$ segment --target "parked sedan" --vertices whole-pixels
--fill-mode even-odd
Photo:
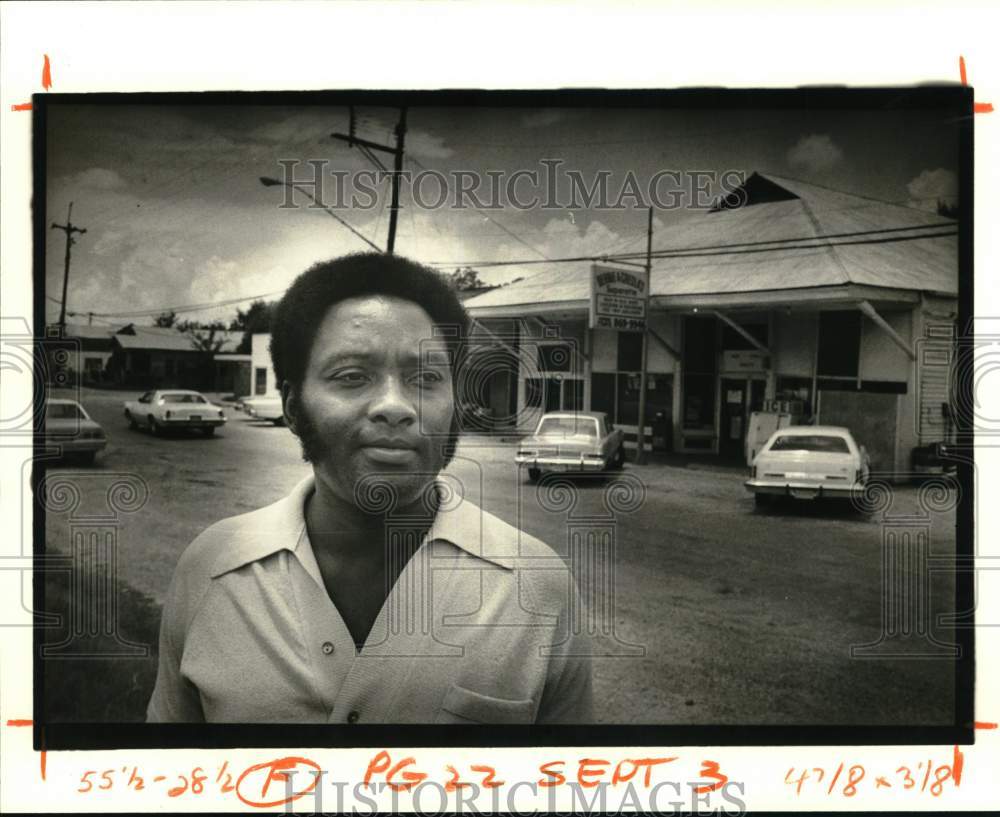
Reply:
[[[277,396],[257,396],[246,398],[242,401],[243,410],[253,418],[272,422],[277,425],[285,423],[281,398]]]
[[[77,456],[86,462],[91,463],[95,460],[96,454],[106,446],[106,435],[101,426],[91,418],[82,406],[75,401],[66,399],[47,399],[45,408],[44,439],[46,447],[59,447],[64,455]]]
[[[567,411],[547,413],[542,417],[533,435],[522,440],[515,458],[519,466],[526,468],[530,481],[537,481],[544,471],[583,472],[599,472],[625,465],[624,433],[613,426],[604,412],[581,412]]]
[[[147,392],[136,400],[126,402],[124,406],[124,414],[131,428],[145,427],[154,434],[159,434],[164,430],[173,428],[196,429],[207,435],[211,435],[227,421],[222,407],[213,404],[198,392],[186,390],[158,390]]]
[[[867,481],[870,471],[869,456],[864,446],[859,446],[847,428],[832,426],[789,426],[774,432],[754,459],[750,469],[750,478],[743,484],[753,494],[758,507],[766,505],[776,496],[789,496],[801,499],[828,497],[848,498]]]

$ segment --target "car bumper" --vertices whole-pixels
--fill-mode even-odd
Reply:
[[[106,447],[107,442],[105,438],[78,439],[56,438],[50,438],[45,441],[46,447],[58,447],[65,453],[83,453],[98,452],[102,450]]]
[[[755,480],[749,480],[744,483],[745,488],[752,493],[780,496],[791,496],[797,498],[848,498],[857,491],[863,490],[863,486],[857,483],[848,483],[836,485],[812,483],[808,482],[782,482]]]
[[[187,427],[192,428],[215,427],[221,426],[225,424],[226,418],[202,418],[198,420],[192,420],[185,418],[175,418],[163,419],[158,422],[163,426],[169,428],[182,428]]]
[[[593,472],[606,470],[606,464],[601,460],[595,461],[569,457],[533,457],[517,455],[514,461],[521,467],[525,467],[551,471],[578,471]]]

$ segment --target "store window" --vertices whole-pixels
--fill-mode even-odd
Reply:
[[[642,333],[636,332],[618,332],[617,370],[624,372],[640,372],[642,365]]]
[[[817,364],[817,373],[819,377],[837,378],[858,378],[861,341],[861,314],[858,310],[823,312],[819,313],[819,338]]]
[[[684,316],[683,383],[683,399],[681,423],[683,429],[715,429],[716,378],[718,358],[718,324],[716,319],[696,316]]]
[[[715,402],[716,380],[715,375],[694,373],[685,373],[684,378],[683,429],[714,429],[715,421]]]
[[[568,410],[583,410],[583,387],[584,383],[582,379],[567,379],[563,381],[562,387],[563,409]]]
[[[617,375],[618,380],[617,397],[617,412],[609,415],[618,425],[638,425],[638,409],[640,390],[640,374],[622,373]],[[647,373],[645,424],[650,425],[656,414],[662,411],[668,419],[672,412],[672,394],[673,374]]]
[[[525,404],[526,408],[539,408],[543,406],[544,388],[544,381],[539,378],[525,378]]]
[[[570,344],[543,344],[538,346],[538,366],[540,371],[547,372],[570,372],[572,368],[572,349]]]

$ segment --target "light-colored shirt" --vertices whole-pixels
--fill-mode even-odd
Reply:
[[[455,498],[439,509],[432,526],[400,574],[360,651],[326,590],[306,529],[303,506],[315,487],[311,476],[276,504],[208,527],[183,553],[168,592],[161,625],[157,682],[146,714],[149,721],[193,722],[434,723],[589,723],[592,719],[590,641],[572,621],[583,622],[576,587],[563,561],[549,547],[465,500]]]

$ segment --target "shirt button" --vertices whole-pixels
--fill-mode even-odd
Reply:
[[[357,711],[351,711],[347,717],[347,722],[352,724],[356,723],[359,719],[360,715]]]
[[[326,655],[330,655],[334,653],[335,649],[334,644],[328,641],[322,644],[322,652]]]

